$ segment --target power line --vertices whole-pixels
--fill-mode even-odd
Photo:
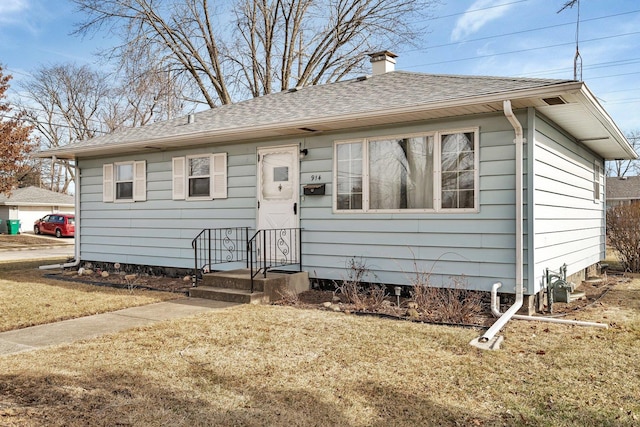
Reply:
[[[49,126],[61,127],[70,129],[74,129],[89,132],[99,133],[104,134],[108,134],[109,132],[93,129],[80,128],[68,125],[55,123],[46,122],[27,117],[17,118],[5,115],[0,114],[0,118],[2,118],[27,122]]]
[[[565,46],[574,44],[574,42],[566,42],[568,43],[563,43],[518,50],[476,56],[436,62],[421,64],[406,68],[414,68],[432,65],[438,65],[448,63],[467,61],[491,57],[500,56],[546,49]],[[636,32],[633,32],[585,40],[583,40],[583,43],[588,42],[598,41],[627,36],[632,35],[640,34],[640,31]]]
[[[424,22],[458,16],[481,11],[502,7],[519,3],[523,3],[529,0],[518,0],[513,2],[504,3],[492,6],[469,10],[452,14],[439,16],[435,17],[431,17],[423,20],[415,21],[416,22]]]
[[[406,50],[399,52],[402,54],[416,52],[425,52],[431,49],[453,46],[468,43],[510,36],[556,28],[566,26],[574,25],[574,23],[568,22],[570,23],[565,23],[533,28],[507,33],[494,35],[454,42],[437,45],[429,46],[425,48],[419,48]],[[582,23],[606,19],[640,12],[640,10],[633,10],[635,11],[623,12],[616,14],[608,15],[582,20]]]

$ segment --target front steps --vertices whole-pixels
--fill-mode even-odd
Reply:
[[[255,292],[251,293],[251,281],[249,268],[229,271],[217,272],[204,274],[198,286],[193,288],[189,292],[189,296],[222,301],[249,304],[267,303],[279,300],[284,292],[292,292],[299,293],[310,289],[309,277],[307,272],[268,272],[266,279],[261,273],[253,279]]]

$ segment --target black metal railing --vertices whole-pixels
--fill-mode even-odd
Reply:
[[[194,287],[197,283],[197,279],[201,278],[202,274],[214,270],[213,266],[228,263],[242,263],[249,269],[247,253],[247,244],[249,237],[249,227],[231,227],[227,228],[203,229],[192,241],[192,247],[194,250],[195,269],[194,274]]]
[[[275,268],[293,265],[298,265],[298,271],[302,271],[301,234],[301,228],[268,229],[256,231],[250,238],[251,230],[247,227],[231,227],[229,228],[203,229],[192,241],[192,247],[194,251],[194,263],[193,286],[197,285],[198,280],[202,278],[202,274],[216,270],[217,265],[233,263],[241,263],[250,270],[251,284],[251,293],[254,289],[254,278],[260,274],[266,277],[268,271]]]
[[[254,283],[254,279],[257,275],[262,273],[265,278],[269,270],[274,268],[292,265],[298,265],[298,271],[302,271],[301,234],[301,228],[286,228],[282,229],[272,229],[258,230],[250,240],[249,238],[247,247],[251,280],[251,291],[253,294]]]

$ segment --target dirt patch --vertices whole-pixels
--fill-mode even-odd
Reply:
[[[109,286],[124,289],[134,290],[135,289],[146,289],[167,292],[188,294],[189,289],[192,287],[191,279],[179,278],[145,275],[140,275],[120,273],[109,273],[107,277],[103,276],[101,271],[97,271],[87,272],[87,270],[83,270],[83,274],[79,276],[78,271],[66,271],[48,274],[48,277],[56,279],[97,285],[102,286]]]
[[[451,324],[451,322],[442,321],[438,313],[412,310],[412,298],[400,297],[400,306],[396,297],[388,296],[382,306],[374,310],[363,310],[356,308],[354,304],[349,304],[344,296],[327,290],[311,290],[301,293],[295,298],[286,297],[274,304],[291,306],[306,309],[316,309],[332,311],[341,311],[349,313],[375,315],[382,317],[388,317],[428,323],[442,323]],[[570,303],[561,303],[557,302],[553,304],[553,315],[570,315],[597,304],[616,284],[627,283],[632,279],[621,274],[607,275],[600,280],[592,280],[583,282],[576,290],[584,292],[585,296]],[[481,301],[481,311],[471,317],[470,321],[464,323],[470,326],[487,327],[494,323],[495,319],[490,311],[490,295],[486,292]],[[513,303],[512,296],[502,299],[501,311],[503,312]],[[548,312],[544,312],[539,315],[548,315]]]

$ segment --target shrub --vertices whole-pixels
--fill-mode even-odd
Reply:
[[[633,272],[640,272],[640,204],[632,204],[630,205],[622,205],[611,208],[607,212],[607,233],[610,245],[618,251],[621,264],[626,271]]]

